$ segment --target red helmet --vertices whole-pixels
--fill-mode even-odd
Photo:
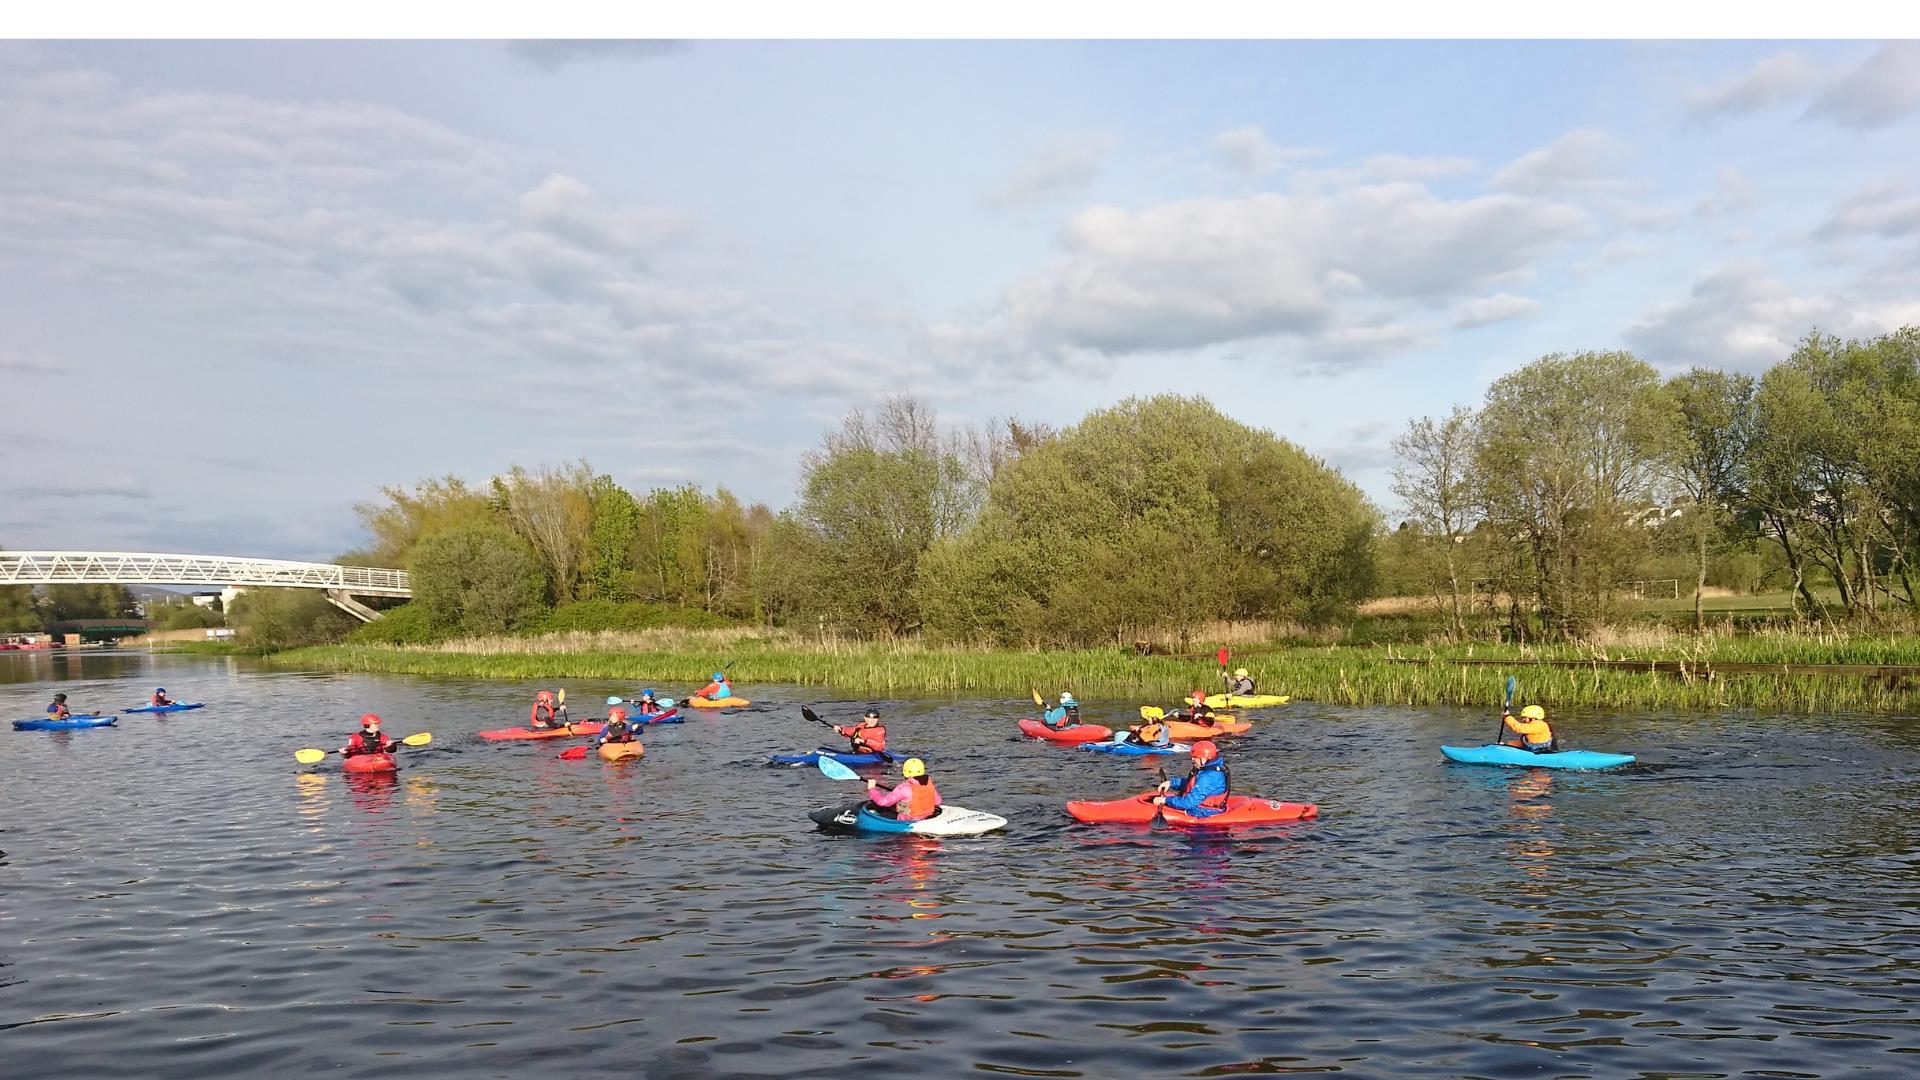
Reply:
[[[627,713],[625,709],[620,707],[609,708],[607,715],[607,722],[624,721],[627,719]]]
[[[1196,689],[1191,695],[1192,700],[1199,703],[1205,703],[1206,695],[1203,690]]]
[[[550,702],[554,700],[554,695],[552,691],[543,690],[536,693],[536,701],[541,702]]]
[[[1219,755],[1218,750],[1214,742],[1210,740],[1202,740],[1193,744],[1191,748],[1191,759],[1195,765],[1203,765],[1218,759]]]
[[[369,713],[363,715],[360,719],[360,724],[363,728],[379,726],[382,720],[375,714]]]

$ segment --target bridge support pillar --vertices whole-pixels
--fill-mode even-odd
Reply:
[[[364,622],[372,622],[382,617],[381,613],[361,603],[345,590],[329,588],[325,592],[326,598],[337,607]]]

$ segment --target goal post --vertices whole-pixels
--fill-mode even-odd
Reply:
[[[1664,579],[1645,579],[1626,582],[1627,590],[1634,600],[1677,600],[1681,597],[1679,578],[1666,578]]]

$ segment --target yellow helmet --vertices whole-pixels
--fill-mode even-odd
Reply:
[[[1538,705],[1528,705],[1522,710],[1521,714],[1522,718],[1532,720],[1545,720],[1546,716],[1544,708]]]
[[[1243,668],[1239,668],[1234,673],[1235,677],[1243,678],[1248,677],[1249,673],[1247,669]]]
[[[918,758],[909,758],[902,766],[902,776],[910,779],[925,776],[926,769],[923,760]]]

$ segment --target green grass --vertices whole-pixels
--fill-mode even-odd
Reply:
[[[705,683],[716,663],[724,662],[743,695],[751,697],[756,683],[787,683],[877,694],[931,692],[1026,700],[1030,687],[1050,696],[1066,689],[1086,699],[1168,704],[1197,687],[1218,690],[1217,671],[1210,662],[1150,657],[1119,649],[1043,652],[926,649],[917,645],[798,646],[789,638],[738,635],[704,648],[695,634],[675,639],[672,648],[538,650],[538,642],[489,641],[487,651],[331,646],[295,650],[270,659],[281,667],[523,680],[572,678],[694,686]],[[1357,705],[1492,705],[1506,670],[1450,662],[1456,658],[1583,659],[1595,656],[1593,647],[1460,646],[1429,648],[1295,645],[1251,654],[1235,650],[1260,679],[1262,692],[1293,694],[1297,699]],[[1739,707],[1798,712],[1915,710],[1920,707],[1920,685],[1878,679],[1767,674],[1688,679],[1629,671],[1514,666],[1526,700],[1555,708],[1693,710]],[[1751,662],[1855,663],[1920,663],[1920,638],[1903,635],[1830,636],[1797,634],[1710,640],[1700,654],[1676,656],[1672,642],[1599,650],[1611,658],[1737,660]]]

